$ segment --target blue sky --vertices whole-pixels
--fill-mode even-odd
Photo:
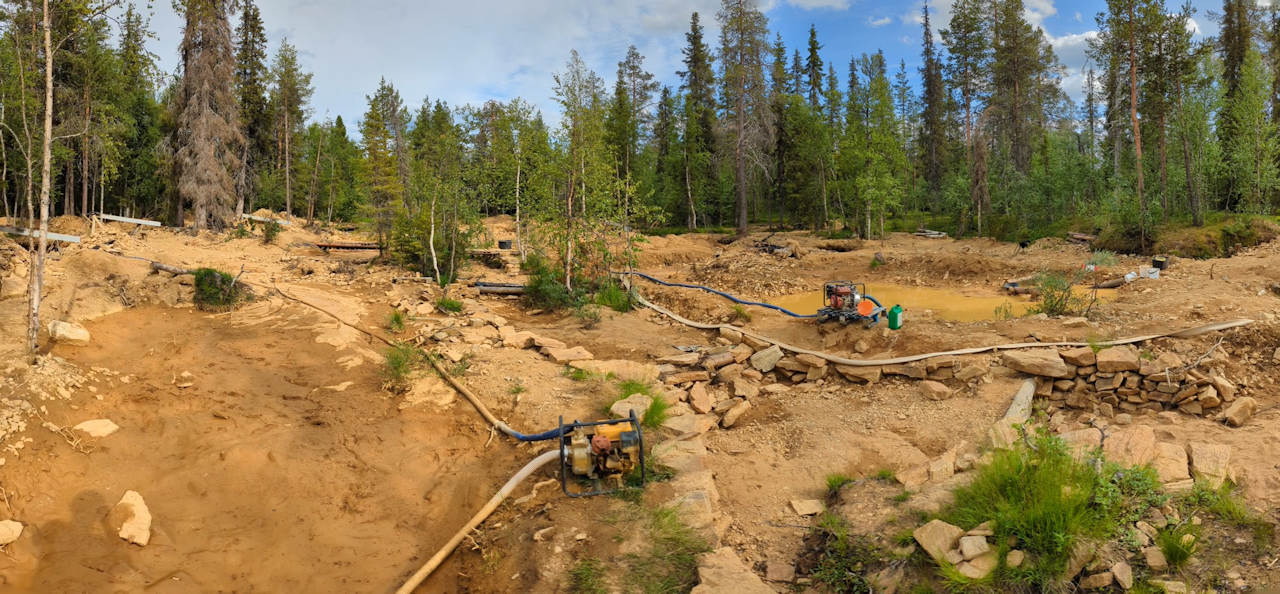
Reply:
[[[628,44],[635,44],[646,57],[646,67],[666,84],[678,85],[677,70],[691,11],[700,11],[710,44],[719,45],[714,16],[721,0],[522,0],[416,1],[258,0],[273,48],[285,37],[298,47],[303,66],[314,73],[313,117],[330,118],[341,114],[351,130],[366,109],[365,96],[373,91],[383,75],[398,88],[408,104],[415,108],[426,97],[443,99],[454,105],[520,96],[545,110],[550,121],[558,117],[551,94],[553,73],[562,69],[571,49],[577,49],[591,67],[610,83]],[[809,24],[816,25],[824,60],[834,64],[843,84],[850,56],[882,49],[893,68],[904,58],[914,80],[920,60],[920,0],[759,0],[772,30],[781,33],[788,48],[805,48]],[[1095,29],[1094,15],[1105,7],[1105,0],[1025,0],[1029,20],[1044,27],[1069,73],[1063,88],[1075,98],[1080,95],[1087,40]],[[151,21],[157,36],[150,46],[170,73],[176,66],[181,23],[168,2],[159,2]],[[1217,25],[1207,12],[1221,6],[1213,0],[1193,0],[1198,37],[1216,34]],[[930,0],[930,9],[935,30],[946,26],[951,0]],[[1173,11],[1181,0],[1166,0]]]

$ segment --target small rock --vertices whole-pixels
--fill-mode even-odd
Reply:
[[[746,400],[741,400],[728,411],[721,420],[721,426],[727,429],[733,427],[741,417],[744,414],[751,408],[751,403]]]
[[[964,560],[971,560],[981,555],[985,554],[991,550],[984,536],[964,536],[959,539],[959,548]]]
[[[122,498],[114,507],[108,517],[109,522],[113,529],[117,530],[119,537],[129,542],[143,546],[147,545],[149,541],[152,517],[141,495],[135,491],[130,490],[125,492]]]
[[[936,561],[943,560],[948,552],[956,547],[958,541],[965,531],[961,528],[942,521],[935,519],[913,531],[913,536],[923,549]]]
[[[825,509],[823,503],[819,500],[791,500],[790,505],[797,515],[808,516],[819,514]]]
[[[0,521],[0,546],[7,545],[17,540],[20,536],[24,527],[22,523],[12,520]]]
[[[997,551],[992,550],[971,560],[965,561],[957,566],[957,571],[966,577],[976,580],[984,579],[992,573],[998,565],[999,560]]]
[[[752,366],[763,373],[767,373],[773,370],[782,357],[782,351],[776,344],[760,351],[751,356],[749,361]]]
[[[1162,589],[1168,594],[1188,594],[1188,588],[1184,582],[1176,581],[1154,580],[1150,580],[1150,584]]]
[[[966,536],[982,536],[987,537],[994,536],[994,522],[990,520],[982,523],[970,530],[966,532]]]
[[[177,377],[176,387],[180,389],[184,389],[194,385],[194,375],[188,371],[184,371]]]
[[[546,356],[553,362],[559,364],[566,364],[573,361],[588,360],[595,358],[592,354],[584,348],[580,346],[576,346],[571,348],[564,348],[546,347],[542,349],[542,353]]]
[[[1139,371],[1141,359],[1138,351],[1133,346],[1125,345],[1103,349],[1096,354],[1096,365],[1099,372],[1112,373],[1126,371]]]
[[[938,401],[947,399],[952,396],[952,390],[944,384],[936,381],[929,380],[925,380],[920,383],[921,393],[930,400]]]
[[[59,343],[77,346],[84,346],[90,344],[90,333],[83,327],[78,324],[64,321],[54,320],[49,322],[48,327],[48,332],[50,336],[54,341]]]
[[[1010,550],[1006,556],[1006,566],[1010,568],[1017,568],[1025,561],[1025,553],[1020,550]]]
[[[1168,567],[1167,561],[1163,553],[1159,547],[1153,546],[1142,549],[1146,564],[1152,571],[1160,572],[1165,571]]]
[[[1075,377],[1075,368],[1064,362],[1056,350],[1042,349],[1021,351],[1008,351],[1002,354],[1002,360],[1005,366],[1015,370],[1035,376],[1068,379]]]
[[[1228,424],[1234,427],[1240,427],[1247,423],[1257,411],[1258,406],[1256,400],[1250,397],[1244,397],[1237,400],[1225,411],[1224,416]]]
[[[1060,353],[1062,359],[1068,363],[1074,365],[1081,367],[1093,366],[1096,361],[1096,356],[1091,347],[1081,347],[1064,351]]]
[[[120,428],[115,423],[108,419],[95,419],[82,422],[74,426],[73,429],[83,432],[94,438],[100,438],[108,436],[115,432]]]
[[[1092,590],[1105,588],[1111,585],[1114,579],[1111,571],[1103,571],[1105,572],[1086,576],[1079,581],[1079,588],[1085,590]]]
[[[1133,585],[1133,572],[1131,566],[1126,562],[1122,560],[1113,565],[1110,570],[1116,582],[1122,589],[1127,590],[1131,589]]]
[[[696,412],[700,414],[704,414],[711,411],[713,403],[706,389],[706,384],[702,382],[697,382],[690,388],[688,400],[690,407]]]
[[[610,408],[610,412],[617,418],[628,418],[633,411],[638,419],[642,419],[645,413],[651,405],[653,400],[650,396],[643,394],[634,394],[614,403]]]

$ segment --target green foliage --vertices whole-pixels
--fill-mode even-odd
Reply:
[[[566,367],[564,373],[570,380],[581,382],[588,381],[596,378],[598,375],[584,369],[572,367]]]
[[[653,398],[650,404],[646,409],[641,420],[641,424],[646,428],[655,430],[661,427],[663,423],[668,417],[668,409],[670,405],[665,398],[659,396]]]
[[[625,313],[632,310],[635,306],[634,298],[632,293],[624,288],[617,282],[611,279],[602,284],[597,292],[595,300],[597,304],[610,308],[619,313]]]
[[[528,256],[522,264],[523,271],[529,276],[525,286],[524,300],[533,306],[551,310],[557,310],[569,307],[575,307],[583,301],[583,293],[579,290],[571,291],[565,286],[563,270],[553,266],[551,262],[539,254],[533,253]]]
[[[1010,320],[1016,317],[1014,313],[1012,302],[1005,301],[995,308],[993,313],[996,320]]]
[[[274,219],[271,219],[262,224],[262,243],[265,245],[273,244],[279,234],[283,229],[282,225]]]
[[[1170,568],[1176,570],[1182,567],[1198,549],[1200,534],[1199,527],[1188,522],[1169,526],[1158,533],[1156,541]]]
[[[1042,313],[1052,316],[1074,315],[1083,312],[1087,305],[1086,300],[1076,295],[1073,288],[1075,283],[1078,279],[1059,272],[1042,272],[1035,277],[1034,284],[1039,292],[1039,303],[1031,309],[1036,313]]]
[[[1087,264],[1099,267],[1103,267],[1114,266],[1118,264],[1118,259],[1115,253],[1107,250],[1100,249],[1093,252],[1087,262]]]
[[[526,392],[527,390],[522,381],[518,377],[514,384],[508,389],[508,393],[512,395],[518,395]]]
[[[826,476],[825,480],[828,496],[836,494],[843,487],[848,484],[855,482],[854,478],[846,474],[840,473],[834,473]]]
[[[572,594],[603,594],[607,592],[605,576],[605,565],[596,557],[587,557],[578,561],[569,572],[570,581],[569,590]]]
[[[748,309],[742,304],[733,304],[731,307],[731,322],[744,323],[749,323],[753,320],[752,315]]]
[[[880,469],[873,475],[875,479],[884,482],[890,482],[895,480],[896,478],[894,470],[887,468]]]
[[[882,552],[864,537],[850,534],[850,528],[843,518],[825,511],[807,539],[816,544],[816,549],[820,551],[817,565],[809,577],[833,592],[871,593],[871,584],[867,577],[882,559]]]
[[[942,515],[944,520],[968,529],[985,521],[994,521],[996,541],[1016,536],[1020,548],[1028,552],[1028,563],[1010,578],[1034,587],[1047,587],[1063,572],[1073,546],[1078,543],[1112,538],[1121,527],[1140,519],[1148,508],[1165,503],[1158,478],[1150,468],[1123,468],[1093,459],[1077,460],[1067,445],[1056,437],[1040,434],[1031,439],[1030,445],[1019,442],[1014,448],[996,452],[990,464],[980,468],[973,482],[955,491],[955,501]]]
[[[392,392],[401,393],[408,390],[410,386],[410,378],[416,367],[422,360],[423,355],[421,351],[409,344],[398,344],[389,348],[384,354],[384,362],[382,373],[385,388]]]
[[[235,276],[210,268],[201,268],[193,271],[195,290],[194,301],[198,308],[205,311],[228,311],[235,308],[249,296],[248,290],[245,285],[236,282]]]
[[[446,297],[441,297],[436,302],[436,307],[441,311],[452,313],[460,313],[464,307],[461,301]]]
[[[393,333],[399,333],[403,331],[405,327],[406,317],[402,311],[398,310],[394,310],[388,317],[386,323],[386,328]]]
[[[574,314],[584,329],[595,329],[603,319],[599,308],[589,304],[581,304],[574,308]]]
[[[229,235],[230,238],[235,239],[244,239],[251,236],[251,232],[246,224],[241,223],[234,228]]]
[[[1237,493],[1236,486],[1227,481],[1217,488],[1213,488],[1205,481],[1197,480],[1191,492],[1184,496],[1179,502],[1186,516],[1194,515],[1199,510],[1207,511],[1223,521],[1233,526],[1251,529],[1255,545],[1260,551],[1268,548],[1273,539],[1275,526],[1263,516],[1249,509],[1241,496]]]
[[[627,555],[628,574],[625,581],[635,590],[647,594],[658,594],[670,592],[686,592],[698,583],[697,568],[697,555],[711,551],[710,546],[693,530],[681,522],[676,509],[663,507],[651,511],[647,525],[647,549],[641,553]]]

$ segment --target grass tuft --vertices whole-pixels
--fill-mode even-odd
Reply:
[[[752,320],[752,315],[748,309],[741,304],[734,304],[731,309],[732,309],[731,321],[741,323],[750,323]]]
[[[848,484],[855,482],[855,478],[843,473],[834,473],[826,476],[825,481],[828,495],[832,496],[839,492],[841,488]]]
[[[450,313],[460,313],[463,309],[463,305],[461,301],[456,300],[446,297],[442,297],[436,301],[436,306],[439,310]]]
[[[422,360],[422,353],[412,345],[404,344],[399,344],[388,349],[384,355],[384,365],[382,371],[385,388],[393,392],[400,393],[407,391],[410,385],[410,379],[415,367]]]
[[[624,288],[615,281],[610,281],[603,284],[596,294],[596,303],[602,306],[608,307],[619,313],[625,313],[634,309],[635,303],[632,293]]]
[[[829,512],[824,512],[806,540],[806,544],[812,544],[815,550],[820,551],[816,565],[810,575],[813,580],[834,592],[871,592],[870,574],[873,566],[882,560],[882,552],[864,537],[851,534],[850,528],[844,519]]]
[[[406,319],[405,314],[399,310],[394,310],[388,317],[386,324],[386,328],[393,333],[402,333],[405,327]]]
[[[604,594],[608,591],[605,586],[605,564],[596,557],[588,557],[579,560],[569,572],[570,580],[569,592],[573,594]]]
[[[1156,541],[1170,568],[1176,570],[1184,565],[1198,549],[1200,534],[1199,527],[1189,522],[1185,522],[1165,528],[1158,533]]]
[[[707,542],[693,530],[681,522],[674,508],[660,507],[651,512],[648,524],[648,548],[644,553],[630,555],[628,560],[629,572],[627,580],[633,587],[628,589],[645,593],[688,592],[698,583],[698,555],[712,550]]]

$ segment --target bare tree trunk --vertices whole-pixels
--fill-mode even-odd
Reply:
[[[242,218],[245,212],[245,196],[248,191],[248,184],[247,186],[249,162],[248,161],[249,144],[247,141],[242,148],[242,154],[241,165],[239,169],[237,183],[237,201],[235,215],[238,222]]]
[[[688,150],[686,146],[684,149],[684,171],[685,185],[688,211],[687,224],[689,231],[695,230],[697,226],[697,217],[694,198],[692,193],[691,182],[691,175],[688,158]]]
[[[437,284],[444,282],[440,275],[437,255],[434,242],[436,229],[435,217],[436,205],[439,192],[440,181],[436,180],[436,190],[432,196],[429,215],[430,215],[429,238],[428,245]]]
[[[1167,144],[1166,123],[1167,117],[1165,113],[1161,113],[1159,118],[1158,131],[1159,129],[1158,144],[1158,149],[1160,165],[1160,186],[1162,213],[1162,220],[1167,220],[1169,211],[1167,160]]]
[[[292,217],[292,198],[291,175],[291,152],[290,148],[291,138],[291,130],[289,124],[289,120],[288,105],[285,105],[283,138],[284,136],[284,168],[285,176],[286,212]]]
[[[334,160],[330,156],[330,172],[329,195],[327,218],[326,223],[332,223],[334,207],[335,182],[334,173]]]
[[[736,116],[737,132],[735,147],[735,164],[737,180],[737,219],[736,224],[737,234],[741,236],[746,234],[748,230],[748,224],[745,152],[745,75],[741,75],[744,77],[737,100],[737,112]]]
[[[81,212],[82,216],[88,216],[91,203],[89,199],[89,165],[90,161],[89,154],[90,141],[87,130],[91,116],[91,111],[89,105],[89,98],[88,87],[86,86],[84,99],[86,104],[84,112],[86,120],[86,132],[81,141]]]
[[[50,189],[53,97],[53,50],[51,36],[51,21],[49,7],[49,0],[43,0],[43,39],[45,63],[44,77],[45,90],[43,125],[40,201],[40,230],[38,240],[38,250],[31,258],[31,269],[29,275],[28,298],[29,302],[27,335],[28,349],[33,355],[38,348],[39,316],[43,286],[43,274],[44,260],[47,249],[47,239],[49,212]]]
[[[516,232],[516,243],[521,262],[525,260],[526,250],[523,238],[522,215],[520,198],[522,165],[522,160],[517,150],[517,164],[515,184],[515,198],[516,214],[515,218]]]
[[[312,221],[314,216],[315,198],[315,194],[318,178],[319,164],[323,154],[323,135],[322,133],[317,143],[316,155],[313,166],[311,185],[308,197],[308,208],[307,221],[309,225]]]
[[[1141,136],[1140,124],[1137,112],[1137,82],[1138,68],[1136,56],[1136,22],[1134,18],[1134,9],[1131,2],[1128,9],[1129,24],[1130,98],[1130,113],[1134,136],[1137,178],[1137,194],[1140,210],[1140,238],[1141,246],[1145,249],[1147,236],[1146,227],[1146,202],[1143,194],[1144,174],[1143,170]]]

